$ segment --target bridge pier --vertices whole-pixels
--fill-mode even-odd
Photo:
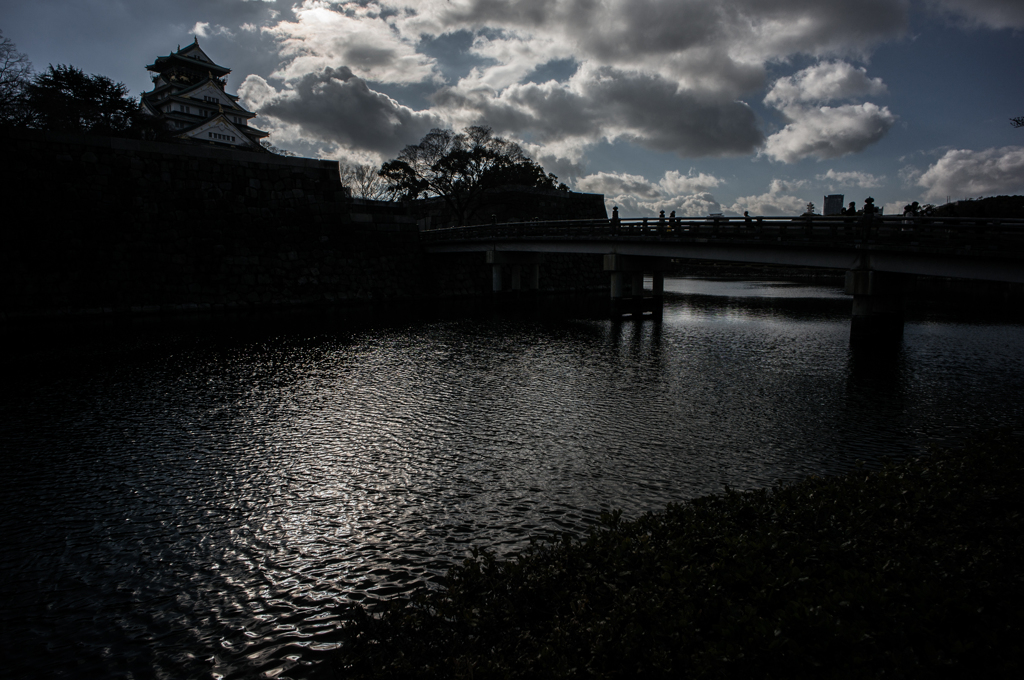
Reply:
[[[543,255],[539,253],[498,251],[492,250],[486,252],[487,263],[492,266],[492,291],[497,294],[504,290],[504,278],[503,273],[506,267],[509,268],[511,291],[521,291],[525,271],[525,276],[528,289],[534,291],[539,290],[540,276],[540,266]]]
[[[905,275],[889,272],[881,272],[868,269],[854,269],[846,272],[845,292],[854,297],[851,318],[851,344],[898,342],[902,338],[904,321],[904,301]]]
[[[669,263],[669,258],[636,256],[629,256],[612,253],[604,255],[604,270],[611,273],[611,298],[610,302],[611,314],[614,318],[629,315],[639,317],[647,312],[659,318],[662,313],[664,286],[664,272]],[[651,273],[653,281],[652,290],[648,296],[644,288],[644,273]],[[627,274],[630,282],[628,298],[626,294]]]

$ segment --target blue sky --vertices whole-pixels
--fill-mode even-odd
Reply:
[[[38,69],[62,62],[124,82],[135,95],[150,88],[145,64],[197,39],[216,62],[231,68],[228,91],[238,93],[277,146],[307,155],[379,165],[434,127],[491,126],[497,134],[520,142],[530,155],[576,190],[600,192],[627,217],[672,210],[681,215],[743,212],[768,215],[799,213],[809,200],[820,208],[823,194],[840,193],[859,204],[869,195],[889,213],[914,200],[924,203],[991,195],[1024,193],[1024,129],[1013,129],[1008,118],[1024,115],[1024,3],[1020,0],[443,0],[380,0],[373,2],[254,0],[35,0],[31,3],[0,0],[0,29]]]

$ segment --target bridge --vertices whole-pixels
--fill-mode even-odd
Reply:
[[[853,296],[851,339],[901,335],[903,324],[903,290],[907,276],[928,276],[1024,283],[1024,219],[878,216],[727,217],[689,218],[666,217],[619,219],[616,211],[611,219],[506,223],[422,231],[421,240],[427,253],[483,252],[492,269],[494,291],[504,289],[503,271],[511,271],[511,288],[522,289],[525,272],[526,289],[538,289],[543,253],[587,253],[604,255],[604,268],[610,275],[612,314],[639,314],[660,311],[665,271],[674,258],[828,268],[846,270],[846,292]],[[651,275],[654,288],[648,292],[643,289],[644,275]]]

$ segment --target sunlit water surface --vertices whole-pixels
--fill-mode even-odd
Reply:
[[[602,509],[620,508],[629,516],[728,487],[761,487],[813,473],[839,473],[859,461],[923,451],[931,441],[954,441],[975,429],[1020,424],[1024,395],[1024,326],[1020,322],[929,312],[910,317],[901,348],[886,355],[852,353],[848,343],[850,301],[837,288],[796,284],[670,279],[664,319],[635,322],[507,315],[364,323],[319,314],[255,319],[192,319],[96,328],[62,325],[34,335],[7,329],[0,436],[5,472],[0,478],[0,612],[5,650],[0,675],[15,677],[305,678],[315,676],[341,639],[338,629],[348,602],[374,602],[435,578],[477,546],[508,554],[534,538],[587,530]]]

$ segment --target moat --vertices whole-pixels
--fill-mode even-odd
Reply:
[[[850,299],[836,286],[801,283],[667,279],[663,320],[611,321],[576,313],[441,313],[370,320],[316,312],[257,317],[221,315],[7,327],[0,437],[6,468],[2,480],[2,622],[10,677],[310,677],[341,640],[337,630],[349,602],[369,604],[434,579],[476,546],[508,553],[536,538],[586,530],[602,509],[620,508],[629,516],[728,487],[756,488],[926,449],[930,442],[953,443],[979,429],[1021,425],[1024,397],[1024,319],[1021,314],[921,305],[908,316],[902,346],[886,353],[852,351],[849,342]]]

